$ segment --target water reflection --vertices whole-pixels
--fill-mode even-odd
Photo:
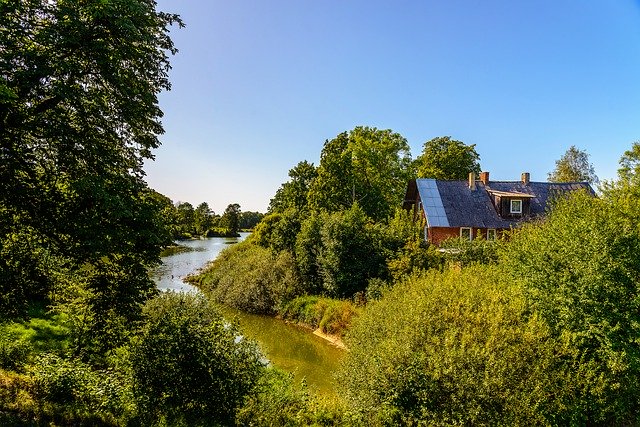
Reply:
[[[308,330],[268,316],[254,315],[227,307],[220,307],[221,312],[228,319],[236,318],[244,335],[258,342],[262,351],[275,366],[293,373],[295,378],[299,381],[305,378],[310,388],[324,394],[334,393],[333,374],[339,366],[344,351],[330,344],[325,340],[313,334]]]
[[[227,319],[237,318],[243,335],[258,342],[262,351],[270,362],[280,368],[293,373],[297,381],[305,378],[310,388],[324,394],[334,394],[333,373],[337,369],[344,351],[336,347],[305,329],[284,322],[273,317],[253,315],[226,307],[219,308]],[[218,256],[220,252],[230,244],[239,242],[245,239],[250,233],[241,233],[241,237],[233,239],[225,238],[212,238],[184,241],[179,244],[189,247],[189,251],[176,253],[162,258],[163,264],[150,272],[159,289],[186,292],[198,292],[197,288],[183,282],[183,278],[201,268]]]
[[[220,252],[230,244],[236,243],[245,239],[250,233],[240,233],[242,237],[236,238],[207,238],[182,241],[178,243],[190,250],[173,254],[162,258],[162,264],[150,272],[154,281],[160,290],[165,290],[189,292],[197,292],[196,288],[184,282],[183,279],[188,275],[203,267],[210,261],[216,258]]]

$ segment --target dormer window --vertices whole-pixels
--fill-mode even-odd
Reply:
[[[514,199],[510,201],[510,213],[513,214],[522,214],[522,200]]]

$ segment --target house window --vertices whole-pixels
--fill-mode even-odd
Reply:
[[[490,241],[495,241],[496,239],[496,229],[488,229],[487,232],[487,240]]]
[[[515,214],[521,214],[522,212],[522,200],[515,199],[517,200],[511,200],[510,203],[510,213]]]
[[[461,227],[460,230],[460,238],[467,240],[471,240],[472,238],[472,228],[468,227]]]

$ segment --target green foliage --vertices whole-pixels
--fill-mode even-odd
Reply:
[[[553,182],[588,182],[592,184],[597,183],[599,180],[595,172],[593,165],[589,163],[589,156],[585,150],[580,150],[572,145],[562,156],[556,163],[555,169],[548,174],[548,181]]]
[[[314,296],[300,296],[288,302],[282,306],[278,313],[283,319],[305,324],[329,334],[342,335],[347,331],[353,320],[359,313],[358,309],[349,300],[337,300],[324,297]]]
[[[257,212],[248,211],[244,211],[240,213],[239,224],[239,228],[242,230],[249,230],[254,229],[257,225],[263,218],[264,214]]]
[[[285,251],[277,253],[253,244],[248,240],[226,249],[208,266],[192,280],[215,301],[227,305],[252,313],[274,313],[282,303],[293,298],[301,293],[299,281],[292,255]]]
[[[545,416],[560,410],[569,391],[564,390],[571,373],[556,369],[553,358],[562,356],[564,350],[551,339],[546,325],[536,315],[530,315],[519,289],[496,280],[500,273],[495,268],[473,267],[460,271],[430,272],[397,285],[378,302],[370,303],[347,335],[348,353],[338,377],[342,395],[362,424],[385,425],[526,425],[547,424]]]
[[[238,413],[237,424],[257,427],[288,426],[324,426],[343,425],[344,410],[334,401],[331,402],[309,394],[305,384],[298,385],[294,383],[292,374],[288,374],[276,369],[270,368],[261,378],[255,390],[247,399]]]
[[[270,213],[283,212],[288,209],[292,209],[299,212],[307,211],[308,195],[310,185],[317,176],[317,171],[314,165],[306,161],[302,161],[289,171],[288,175],[290,180],[281,185],[272,199],[271,199],[268,211]]]
[[[156,11],[154,2],[144,0],[85,2],[76,1],[48,2],[27,0],[18,2],[0,1],[0,73],[2,77],[0,103],[0,246],[0,312],[18,316],[33,301],[72,303],[59,296],[81,293],[65,289],[72,279],[81,278],[84,301],[96,323],[86,328],[97,336],[77,341],[84,344],[99,342],[98,353],[122,340],[110,340],[106,331],[110,323],[132,324],[153,285],[146,272],[147,266],[159,261],[158,254],[168,235],[158,202],[143,181],[143,162],[152,157],[151,150],[159,145],[158,134],[162,133],[157,94],[170,88],[168,55],[176,53],[168,33],[172,23],[182,24],[177,16]]]
[[[443,251],[443,258],[450,263],[461,267],[476,264],[493,264],[497,263],[498,257],[498,249],[500,245],[500,241],[489,241],[482,239],[477,239],[471,240],[460,238],[451,238],[441,243],[440,247]]]
[[[135,254],[101,259],[94,264],[86,264],[75,274],[60,281],[55,290],[57,310],[68,315],[73,343],[74,352],[88,358],[94,358],[96,362],[107,356],[111,350],[126,343],[136,322],[141,320],[141,309],[145,301],[157,293],[157,289],[149,277],[147,269],[138,263]]]
[[[443,259],[434,246],[428,245],[423,236],[423,225],[421,221],[414,220],[412,212],[397,207],[395,215],[384,225],[379,225],[380,240],[379,245],[379,251],[384,254],[388,274],[393,281],[397,281],[417,271],[440,267]],[[379,298],[382,290],[389,286],[374,280],[367,288],[368,298]]]
[[[574,194],[569,199],[559,201],[544,223],[525,226],[504,249],[502,259],[513,280],[523,284],[531,307],[541,314],[556,337],[575,350],[575,355],[563,362],[578,372],[578,378],[572,386],[575,390],[574,400],[567,404],[567,410],[578,423],[617,424],[633,421],[640,408],[637,397],[640,392],[640,349],[638,345],[640,334],[640,260],[637,255],[640,249],[637,216],[631,220],[620,211],[628,208],[610,200],[594,198],[586,194]]]
[[[32,307],[30,314],[29,320],[0,323],[0,367],[5,369],[20,370],[26,365],[32,362],[35,354],[42,352],[55,352],[59,354],[65,354],[70,347],[70,332],[67,322],[67,316],[62,314],[44,313],[40,307]]]
[[[86,422],[117,425],[133,415],[135,408],[132,404],[132,397],[130,385],[125,377],[113,372],[95,370],[88,365],[76,359],[64,359],[56,355],[44,353],[40,355],[32,369],[33,384],[35,395],[41,403],[52,407],[46,411],[65,414],[65,418],[83,418]]]
[[[251,237],[253,242],[265,248],[269,248],[277,252],[285,250],[293,252],[295,247],[296,237],[301,228],[300,220],[299,216],[300,212],[292,208],[288,208],[281,212],[269,214],[259,223]]]
[[[319,256],[322,249],[322,239],[321,230],[323,223],[323,215],[319,214],[312,214],[302,222],[299,233],[297,234],[295,244],[295,254],[296,264],[301,277],[303,288],[307,293],[315,295],[322,293],[322,277],[320,269]]]
[[[193,219],[195,231],[198,235],[205,235],[212,226],[213,222],[213,216],[214,214],[206,202],[201,202],[195,209],[193,213]]]
[[[263,369],[256,346],[244,339],[239,339],[239,332],[235,326],[226,322],[204,297],[184,294],[165,293],[147,303],[145,310],[146,321],[139,336],[131,343],[130,358],[135,398],[145,419],[152,421],[166,419],[169,425],[181,422],[191,425],[202,423],[218,423],[226,425],[233,423],[236,410],[256,383]]]
[[[422,154],[415,159],[415,166],[419,177],[424,178],[431,178],[443,180],[463,180],[467,179],[470,172],[480,173],[479,156],[475,149],[475,144],[467,145],[460,141],[453,140],[448,136],[434,138],[424,143]]]
[[[324,289],[330,296],[345,297],[351,297],[357,293],[365,290],[368,280],[383,273],[385,265],[383,255],[377,250],[374,229],[370,224],[370,220],[360,208],[358,204],[354,204],[349,210],[330,214],[323,214],[320,232],[322,246],[319,250],[317,259]]]
[[[410,151],[406,139],[390,130],[382,130],[366,127],[356,127],[352,131],[342,133],[330,141],[326,141],[322,151],[320,164],[317,170],[317,176],[310,185],[308,196],[309,204],[312,210],[334,212],[349,209],[356,201],[368,216],[376,220],[386,219],[402,201],[408,179],[412,176]]]
[[[220,228],[221,227],[225,228],[230,234],[235,234],[239,231],[240,216],[241,212],[239,204],[235,203],[227,206],[227,207],[218,224]]]

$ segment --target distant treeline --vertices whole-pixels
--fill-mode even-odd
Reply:
[[[211,209],[207,202],[203,202],[194,208],[190,202],[173,202],[167,197],[156,192],[155,196],[162,206],[163,217],[169,231],[174,239],[185,239],[202,236],[232,236],[237,235],[238,231],[253,229],[263,218],[264,214],[250,211],[242,212],[239,204],[235,203],[228,205],[222,214],[218,214]]]

